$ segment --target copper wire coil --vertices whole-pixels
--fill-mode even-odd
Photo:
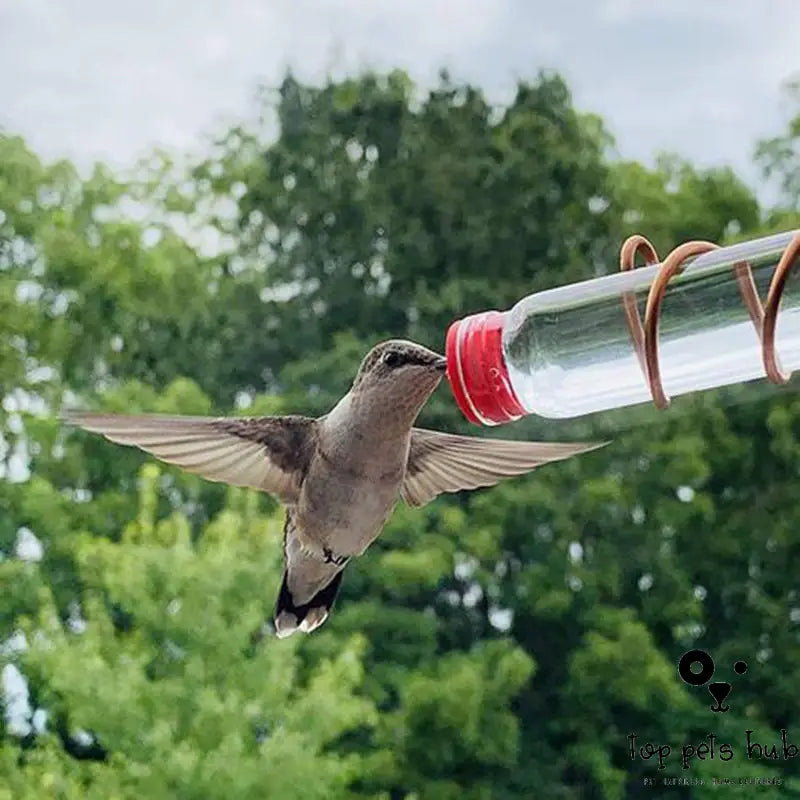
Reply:
[[[705,241],[689,241],[673,249],[663,261],[649,289],[643,325],[638,309],[635,292],[623,293],[623,306],[633,346],[648,385],[654,403],[658,409],[668,408],[670,401],[663,388],[659,360],[659,323],[662,303],[669,281],[681,272],[689,259],[719,248],[716,244]],[[745,261],[734,264],[734,270],[741,297],[761,343],[763,361],[766,377],[775,384],[786,384],[792,373],[784,373],[780,366],[775,346],[775,333],[780,302],[792,267],[800,254],[800,233],[796,233],[782,254],[770,282],[766,303],[763,307],[756,288],[751,265]],[[627,271],[634,269],[636,257],[641,254],[647,266],[658,264],[660,260],[652,243],[642,235],[636,234],[627,238],[620,249],[620,270]]]

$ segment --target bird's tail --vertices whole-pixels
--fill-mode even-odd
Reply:
[[[286,637],[299,630],[308,634],[323,624],[329,615],[340,587],[343,574],[343,568],[335,574],[331,580],[308,601],[300,605],[295,605],[288,584],[288,570],[284,571],[283,578],[277,601],[274,622],[276,635],[281,638]]]

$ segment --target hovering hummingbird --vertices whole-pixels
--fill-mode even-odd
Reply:
[[[506,477],[521,475],[541,465],[600,447],[605,443],[542,443],[487,439],[450,434],[413,427],[414,420],[444,375],[447,359],[420,345],[399,339],[377,344],[363,359],[351,388],[330,412],[316,419],[299,415],[231,418],[149,415],[120,415],[74,411],[64,413],[64,420],[120,444],[136,446],[164,461],[211,480],[271,493],[286,505],[283,546],[285,567],[274,616],[275,633],[282,638],[299,630],[309,633],[325,622],[334,603],[347,562],[364,551],[377,538],[400,497],[411,507],[423,506],[439,494],[493,485]]]

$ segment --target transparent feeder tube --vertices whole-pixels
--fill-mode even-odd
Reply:
[[[454,322],[447,334],[448,377],[462,411],[475,423],[498,424],[530,413],[552,418],[568,418],[655,400],[654,378],[666,397],[765,377],[764,336],[765,309],[778,264],[783,259],[783,284],[778,298],[780,307],[773,347],[776,369],[791,370],[800,366],[800,277],[795,277],[785,262],[796,258],[800,232],[794,231],[705,252],[675,267],[670,276],[667,261],[537,293],[525,298],[505,313],[487,312]],[[656,347],[655,359],[646,356],[641,333],[655,317],[657,328],[647,339],[648,348]],[[659,300],[655,316],[649,306]],[[652,289],[660,281],[660,292]]]

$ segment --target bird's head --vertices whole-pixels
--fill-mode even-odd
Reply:
[[[444,376],[447,362],[444,357],[421,345],[406,340],[389,340],[376,345],[364,358],[354,381],[351,393],[363,402],[384,406],[388,414],[394,409],[406,408],[417,413]]]

